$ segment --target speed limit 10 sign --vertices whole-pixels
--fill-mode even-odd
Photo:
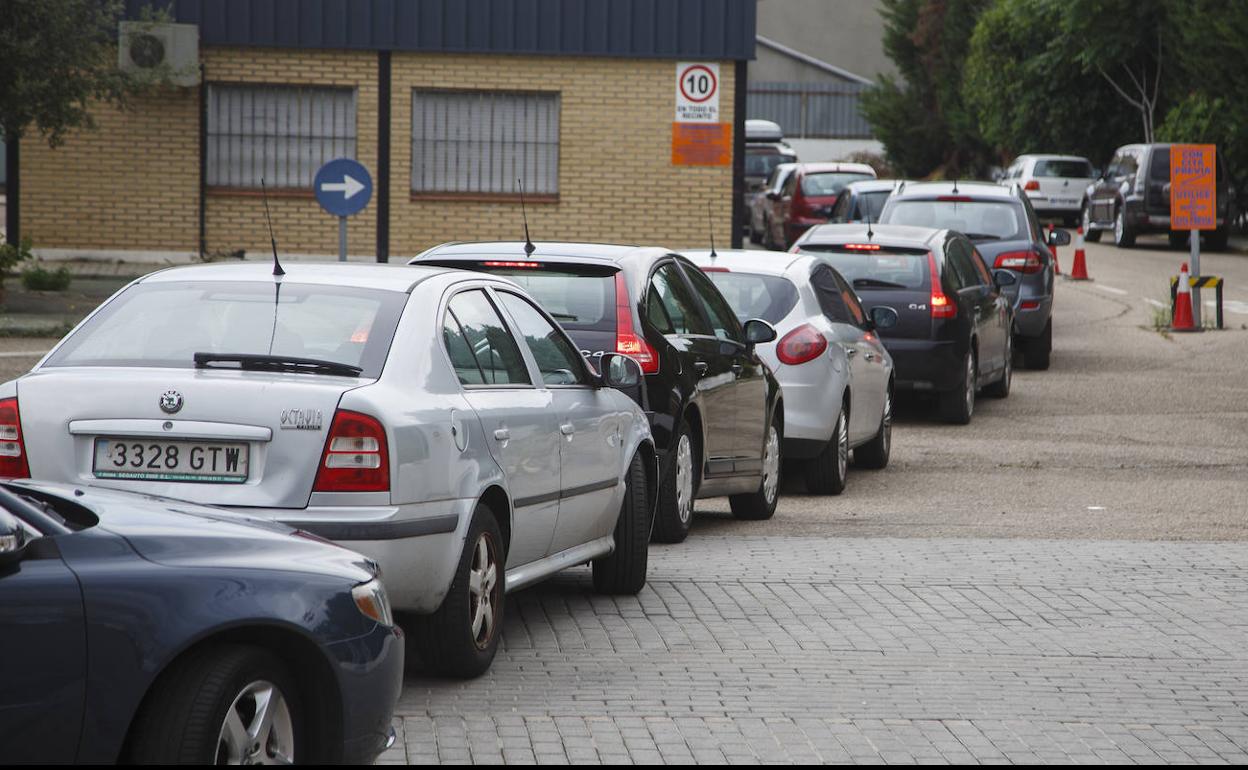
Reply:
[[[719,64],[713,63],[678,63],[676,69],[676,101],[675,122],[719,122]]]

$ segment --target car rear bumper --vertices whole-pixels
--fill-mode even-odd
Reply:
[[[902,339],[885,338],[884,343],[893,360],[894,366],[895,387],[900,390],[931,391],[945,391],[958,387],[962,372],[964,349],[953,341]]]
[[[372,632],[362,637],[329,645],[329,650],[334,659],[342,700],[343,764],[371,764],[393,741],[392,718],[402,689],[405,651],[402,631],[397,627],[389,627],[377,624]]]

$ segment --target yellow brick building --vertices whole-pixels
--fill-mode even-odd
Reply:
[[[269,3],[177,2],[173,10],[177,22],[196,25],[198,77],[192,86],[165,85],[137,100],[130,109],[96,108],[97,130],[73,133],[55,150],[31,137],[20,148],[20,230],[46,258],[83,256],[177,262],[244,252],[251,259],[267,254],[269,244],[259,180],[264,178],[280,251],[292,258],[335,255],[339,223],[315,201],[310,178],[320,164],[336,156],[352,157],[369,169],[375,188],[367,208],[349,220],[350,258],[403,260],[441,241],[522,237],[521,210],[515,180],[525,180],[529,226],[536,240],[582,240],[704,247],[711,228],[721,245],[733,241],[742,160],[739,79],[753,50],[754,0],[696,0],[684,3],[513,4],[509,14],[475,17],[455,0],[357,0],[332,17],[330,5],[309,0],[275,8]],[[718,136],[728,153],[704,166],[677,163],[673,150],[678,64],[695,61],[717,71]]]

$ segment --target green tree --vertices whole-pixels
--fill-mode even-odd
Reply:
[[[68,130],[95,127],[90,110],[99,103],[126,104],[127,99],[151,84],[122,73],[117,67],[115,35],[123,8],[120,0],[4,0],[0,18],[0,133],[9,141],[22,138],[33,126],[53,147],[61,143]]]
[[[975,115],[964,104],[961,86],[967,43],[980,13],[992,0],[884,0],[881,11],[885,24],[884,49],[897,66],[901,79],[885,76],[864,96],[862,110],[878,138],[883,142],[890,162],[904,175],[917,177],[938,176],[952,177],[982,174],[992,162],[990,146],[981,137]]]
[[[1063,30],[1065,3],[1052,0],[999,0],[980,16],[971,40],[962,87],[965,102],[975,115],[982,135],[1006,157],[1035,152],[1056,152],[1080,154],[1102,164],[1125,139],[1137,136],[1138,122],[1134,112],[1099,74],[1088,72]]]

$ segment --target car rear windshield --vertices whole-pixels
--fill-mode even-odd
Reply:
[[[379,376],[407,296],[404,292],[315,284],[255,282],[167,282],[135,283],[112,300],[71,335],[44,366],[106,366],[194,368],[194,353],[243,354],[315,359],[360,367],[362,376],[373,378]]]
[[[1026,214],[1021,202],[1000,200],[977,200],[961,196],[950,196],[946,199],[927,199],[895,200],[882,221],[887,223],[941,229],[949,229],[962,233],[975,240],[1019,240],[1028,238]]]
[[[480,268],[493,274],[507,277],[522,287],[561,325],[571,331],[614,331],[616,322],[615,311],[615,269],[606,270],[596,267],[579,268],[575,266],[563,267],[547,264],[536,267],[495,267],[484,261]]]
[[[766,149],[762,150],[747,150],[746,159],[745,176],[767,178],[774,168],[789,159],[785,155],[774,149]]]
[[[872,222],[878,222],[879,218],[884,206],[892,192],[884,189],[883,191],[863,193],[858,198],[856,220],[868,219]]]
[[[742,322],[757,318],[775,324],[784,318],[796,304],[798,297],[797,287],[784,277],[710,269],[705,272],[727,301],[735,314]]]
[[[844,245],[812,245],[801,246],[801,253],[820,258],[835,268],[856,291],[887,290],[923,290],[929,287],[929,262],[926,250],[901,248],[891,249],[883,247],[877,250],[863,250]]]
[[[807,174],[802,177],[802,193],[807,196],[829,196],[839,194],[844,187],[852,182],[874,178],[869,175],[860,173],[838,172],[820,172]]]
[[[1092,178],[1092,168],[1089,162],[1080,160],[1041,160],[1036,163],[1033,176],[1037,177],[1058,178],[1069,178],[1088,179]]]

